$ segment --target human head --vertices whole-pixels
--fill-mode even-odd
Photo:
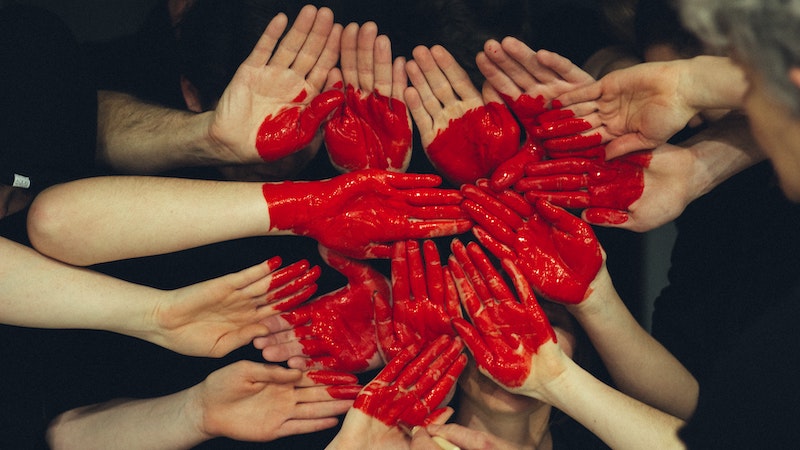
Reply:
[[[750,86],[745,98],[744,105],[755,137],[773,164],[787,197],[795,201],[800,201],[800,0],[680,0],[680,11],[684,24],[708,45],[731,54],[743,67],[747,75]]]

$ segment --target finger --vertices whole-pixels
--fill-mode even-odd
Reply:
[[[633,231],[641,231],[632,228],[630,221],[630,214],[626,211],[614,209],[600,208],[588,208],[582,212],[582,218],[589,223],[602,226],[623,228],[630,229]]]
[[[375,39],[373,51],[373,87],[374,91],[386,96],[392,96],[393,59],[392,61],[391,43],[389,37],[385,35],[380,35]],[[404,69],[402,72],[405,75]]]
[[[428,300],[426,279],[426,275],[422,259],[422,254],[420,250],[419,242],[412,240],[406,242],[408,280],[409,280],[411,296],[406,298],[412,301],[417,302],[427,302]]]
[[[492,297],[499,300],[515,299],[515,297],[502,278],[500,274],[489,260],[478,244],[472,242],[467,245],[467,252],[477,271],[476,275],[480,275],[485,281],[488,288],[490,289]]]
[[[530,93],[530,89],[541,90],[559,79],[561,77],[550,68],[540,64],[537,58],[537,52],[518,39],[510,36],[503,39],[501,45],[509,61],[502,65],[505,70],[509,71],[512,78],[524,89]],[[550,97],[549,92],[546,96]]]
[[[280,39],[288,23],[288,19],[285,14],[279,13],[270,21],[251,52],[242,64],[244,65],[259,68],[267,64],[271,57],[277,43]]]
[[[403,57],[396,57],[392,65],[391,84],[391,97],[402,102],[405,107],[405,91],[408,86],[408,76],[406,70],[406,59]],[[389,45],[389,52],[391,52],[391,48]],[[408,117],[409,123],[410,126],[410,117]],[[378,83],[376,79],[376,84]]]
[[[591,205],[591,200],[590,195],[586,192],[579,191],[575,192],[563,192],[541,191],[530,190],[525,193],[525,198],[532,203],[534,203],[541,199],[545,200],[553,204],[563,208],[569,208],[578,209],[585,208]]]
[[[342,413],[334,414],[321,419],[293,419],[282,423],[280,429],[277,431],[276,438],[316,432],[332,428],[339,424],[338,415],[344,414],[350,406],[345,407],[343,403],[344,410]]]
[[[300,11],[294,21],[292,26],[280,42],[273,56],[269,61],[270,66],[289,68],[296,58],[308,36],[313,26],[317,16],[317,8],[311,5],[306,5]]]
[[[303,354],[303,346],[297,341],[293,341],[291,342],[287,342],[275,345],[268,345],[262,348],[262,356],[266,361],[275,362],[284,362],[294,357],[301,356],[307,356]]]
[[[593,77],[567,58],[547,50],[541,49],[536,52],[536,58],[541,65],[550,69],[557,73],[561,78],[570,83],[577,86],[590,84],[595,81]]]
[[[563,107],[570,106],[579,103],[594,101],[599,99],[602,93],[602,85],[598,80],[592,83],[582,87],[577,88],[559,96],[555,100]]]
[[[432,84],[434,92],[437,93],[437,97],[446,105],[455,101],[452,95],[454,93],[463,101],[470,103],[470,107],[475,107],[483,105],[481,94],[472,82],[467,73],[457,62],[453,56],[443,47],[439,45],[434,45],[431,49],[431,54],[435,61],[439,69],[440,73],[446,77],[446,81],[436,77],[436,84]]]
[[[317,63],[327,45],[332,32],[334,23],[333,18],[333,13],[329,8],[323,7],[318,10],[312,27],[299,52],[291,65],[292,70],[304,77],[308,74]]]
[[[375,63],[374,56],[377,34],[378,31],[377,26],[374,22],[368,21],[362,25],[358,31],[357,58],[358,84],[363,92],[372,92],[374,88],[374,81]],[[390,56],[389,61],[392,61]]]
[[[335,79],[329,79],[330,72],[335,69],[339,59],[342,28],[341,24],[335,23],[332,27],[324,48],[321,53],[312,69],[308,73],[305,80],[318,92],[329,89],[335,81]]]
[[[435,242],[430,240],[423,241],[423,251],[425,266],[425,280],[427,284],[425,291],[430,302],[438,307],[444,304],[445,293],[443,269],[442,268],[440,256]]]
[[[352,86],[356,89],[360,89],[357,64],[358,56],[357,46],[358,42],[359,26],[357,23],[350,23],[342,29],[340,49],[341,54],[340,59],[340,66],[345,87]]]
[[[358,377],[352,374],[344,372],[327,370],[313,370],[303,373],[303,379],[296,386],[305,387],[317,385],[324,385],[328,386],[339,385],[358,384]]]
[[[517,99],[523,92],[517,83],[500,67],[495,60],[494,52],[504,52],[498,41],[494,40],[488,40],[484,46],[484,50],[476,55],[476,65],[486,80],[495,90],[511,99]]]

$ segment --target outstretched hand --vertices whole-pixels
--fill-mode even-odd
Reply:
[[[270,441],[287,436],[314,432],[333,427],[339,422],[337,416],[345,413],[351,406],[360,386],[356,377],[348,374],[311,372],[303,373],[298,370],[285,368],[275,365],[246,361],[239,361],[211,373],[203,382],[187,391],[190,395],[188,404],[194,407],[199,421],[198,427],[208,439],[221,436],[244,441]]]
[[[545,50],[535,51],[516,38],[506,37],[500,42],[493,40],[487,41],[482,52],[477,55],[476,60],[478,67],[486,78],[488,86],[484,87],[484,99],[487,103],[501,99],[509,106],[525,130],[525,140],[519,152],[500,165],[491,176],[491,185],[496,190],[501,190],[509,187],[522,176],[522,170],[527,163],[543,160],[547,149],[557,150],[576,146],[575,137],[565,139],[566,136],[593,128],[587,121],[574,119],[571,111],[561,109],[551,101],[559,95],[594,81],[592,77],[566,58]],[[598,138],[588,137],[593,142],[599,142]],[[582,136],[580,145],[587,146]]]
[[[341,173],[370,168],[402,172],[406,171],[410,162],[412,146],[412,136],[411,119],[403,97],[407,82],[404,58],[398,58],[392,63],[391,43],[386,35],[377,36],[377,26],[373,21],[359,26],[353,22],[343,29],[341,40],[341,75],[336,68],[330,73],[343,79],[334,81],[334,85],[343,83],[345,101],[324,126],[325,143],[332,163]]]
[[[462,196],[457,190],[436,189],[442,180],[435,175],[407,174],[370,169],[341,175],[328,180],[309,182],[264,183],[263,191],[269,210],[271,232],[280,232],[312,237],[324,246],[353,258],[391,258],[392,242],[408,239],[421,239],[458,234],[468,231],[472,224],[460,207]]]
[[[667,62],[654,62],[640,64],[624,69],[611,72],[596,82],[561,95],[557,99],[564,107],[573,109],[576,114],[597,126],[592,132],[600,133],[603,142],[608,142],[605,155],[610,159],[635,151],[653,149],[664,143],[684,127],[699,111],[686,102],[686,98],[681,95],[682,83],[687,82],[678,65]]]
[[[380,350],[385,360],[390,360],[405,348],[420,349],[428,343],[433,341],[441,335],[456,335],[450,323],[452,317],[462,317],[458,295],[449,272],[442,266],[438,250],[434,242],[430,240],[424,241],[421,249],[418,241],[410,240],[395,243],[391,264],[392,280],[392,299],[379,295],[375,295],[375,319]]]
[[[408,348],[399,353],[359,394],[351,410],[347,413],[341,430],[327,448],[332,449],[373,448],[408,448],[409,438],[398,427],[398,423],[410,427],[440,422],[453,412],[450,408],[442,407],[452,394],[456,381],[466,365],[467,360],[461,339],[443,335],[423,348],[421,352]]]
[[[220,151],[234,154],[222,160],[252,163],[277,160],[306,147],[316,135],[322,123],[343,100],[342,92],[331,90],[321,94],[329,73],[338,61],[341,25],[334,24],[332,10],[307,5],[300,12],[286,35],[280,39],[287,25],[287,17],[280,13],[270,22],[249,56],[240,66],[220,99],[209,126],[209,136],[219,147]]]
[[[589,287],[604,263],[604,254],[590,226],[579,218],[541,199],[532,205],[514,192],[508,191],[498,194],[488,188],[487,182],[483,180],[477,185],[465,185],[462,189],[467,199],[462,205],[479,225],[472,229],[479,241],[499,259],[507,259],[514,262],[540,294],[550,300],[566,304],[576,304],[582,302],[589,294]]]
[[[281,305],[297,304],[311,297],[316,289],[316,281],[320,274],[319,267],[309,267],[308,261],[300,261],[279,270],[281,259],[276,257],[263,263],[232,274],[172,291],[172,301],[158,306],[154,312],[159,328],[159,337],[153,341],[177,352],[194,356],[221,357],[253,340],[267,331],[261,321],[277,312]]]
[[[515,294],[476,243],[465,245],[455,239],[452,244],[452,254],[448,266],[452,272],[464,307],[471,321],[455,318],[453,324],[472,354],[479,371],[509,391],[531,396],[540,384],[558,377],[558,366],[550,364],[548,359],[563,354],[556,343],[556,334],[538,303],[525,277],[509,259],[501,260],[502,266],[514,285]]]
[[[325,262],[349,279],[347,285],[280,314],[267,318],[264,322],[270,334],[254,339],[255,347],[261,349],[265,360],[275,362],[288,361],[288,366],[305,370],[310,368],[354,372],[361,372],[380,367],[385,363],[378,351],[374,319],[373,297],[390,297],[390,284],[383,275],[365,263],[349,259],[337,253],[321,247],[320,252]]]
[[[439,45],[429,48],[419,46],[413,50],[414,59],[405,65],[412,86],[405,90],[405,98],[420,134],[422,144],[426,154],[437,171],[454,184],[472,183],[479,178],[489,176],[496,167],[518,151],[520,127],[507,107],[498,101],[485,103],[480,91],[473,85],[468,75],[448,51]]]

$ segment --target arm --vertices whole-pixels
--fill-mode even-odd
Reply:
[[[281,38],[288,21],[284,14],[279,14],[270,22],[250,55],[240,66],[219,101],[216,110],[198,114],[172,110],[144,103],[124,94],[100,91],[98,95],[98,161],[125,173],[150,174],[187,166],[257,163],[276,160],[302,148],[312,140],[322,122],[342,100],[339,92],[320,94],[330,70],[337,62],[341,27],[334,24],[330,9],[307,6],[301,10],[285,37]]]
[[[286,436],[317,431],[335,426],[338,421],[337,416],[346,412],[359,389],[355,376],[321,374],[322,383],[314,382],[315,374],[249,361],[240,361],[213,372],[201,383],[183,391],[162,397],[147,399],[122,399],[67,411],[54,420],[49,427],[47,437],[52,449],[112,448],[124,441],[127,448],[189,449],[212,438],[222,436],[245,441],[269,441]]]
[[[509,203],[490,198],[491,190],[468,193],[469,203],[464,202],[481,226],[476,228],[476,235],[498,258],[514,260],[526,278],[544,296],[567,306],[587,333],[620,391],[670,414],[685,418],[691,415],[696,404],[698,392],[697,382],[689,372],[635,320],[619,297],[613,286],[605,265],[605,255],[590,226],[566,211],[539,200],[527,218],[512,210]]]
[[[341,50],[341,76],[345,91],[345,102],[324,126],[325,143],[331,160],[340,172],[371,168],[383,169],[398,172],[405,172],[410,162],[412,146],[412,133],[411,120],[403,95],[408,82],[405,70],[405,58],[398,58],[392,61],[391,44],[387,35],[377,35],[377,27],[374,22],[368,22],[360,26],[352,22],[342,31]],[[332,74],[338,73],[335,69]]]
[[[455,318],[454,325],[470,350],[480,371],[508,391],[539,399],[563,411],[594,433],[612,448],[625,449],[656,448],[683,448],[676,434],[682,421],[633,399],[606,385],[584,370],[565,355],[556,342],[555,334],[523,275],[510,260],[502,260],[503,268],[513,282],[517,292],[515,296],[477,244],[470,244],[466,249],[455,247],[449,266],[453,272],[463,304],[472,322]]]
[[[436,188],[442,182],[438,176],[394,173],[371,169],[342,175],[331,179],[311,182],[250,183],[149,177],[100,177],[59,185],[40,194],[30,208],[28,228],[32,243],[40,252],[72,264],[87,265],[113,260],[171,252],[227,240],[253,236],[290,234],[311,237],[327,247],[354,258],[378,257],[387,258],[391,255],[391,242],[400,239],[421,239],[464,232],[472,225],[458,206],[462,196],[456,191]]]
[[[84,269],[66,265],[43,256],[31,249],[3,239],[0,243],[4,256],[0,265],[0,290],[3,294],[0,309],[3,323],[21,326],[48,328],[75,328],[104,330],[136,337],[187,355],[220,357],[248,343],[268,330],[259,321],[276,312],[271,305],[289,301],[300,301],[313,293],[318,270],[310,270],[306,262],[296,263],[279,270],[281,259],[275,258],[239,272],[172,291],[165,291],[127,282]]]
[[[741,69],[727,57],[699,56],[688,60],[645,63],[610,73],[597,82],[559,96],[557,100],[566,108],[572,109],[577,116],[584,118],[596,128],[585,133],[600,133],[604,142],[612,140],[607,147],[607,158],[611,159],[630,152],[657,147],[685,127],[689,120],[699,112],[709,109],[741,109],[747,82]]]

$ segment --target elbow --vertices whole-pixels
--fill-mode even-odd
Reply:
[[[27,220],[27,233],[33,247],[42,254],[70,264],[84,266],[94,263],[83,257],[82,253],[72,250],[80,245],[79,236],[75,235],[77,229],[81,228],[73,223],[74,214],[69,207],[69,202],[64,202],[64,194],[58,186],[41,192],[34,200],[29,209]]]

